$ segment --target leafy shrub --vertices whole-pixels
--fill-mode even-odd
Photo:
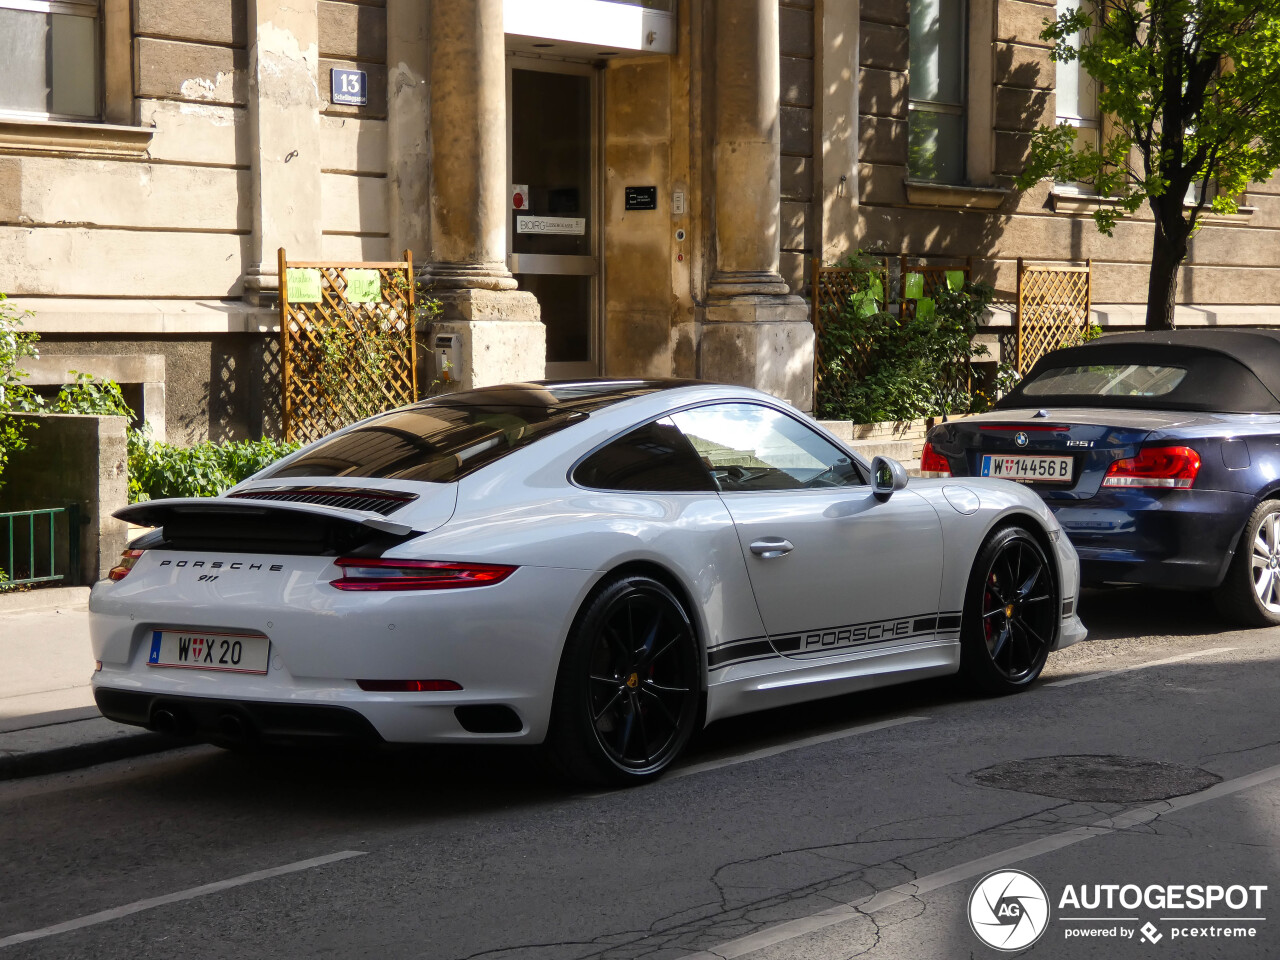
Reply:
[[[297,449],[299,445],[270,439],[221,443],[206,442],[187,447],[180,447],[156,441],[144,430],[132,430],[129,436],[129,498],[132,503],[158,498],[215,496]]]
[[[861,423],[909,420],[970,409],[969,379],[971,358],[988,355],[986,346],[972,343],[981,319],[994,294],[988,285],[967,281],[960,290],[944,289],[936,293],[934,315],[904,319],[885,310],[884,290],[874,262],[858,256],[844,262],[853,268],[856,291],[835,317],[828,317],[823,327],[820,351],[824,387],[817,399],[818,416],[828,419],[846,419]]]
[[[39,406],[40,399],[22,379],[27,375],[17,367],[23,358],[38,356],[37,343],[39,335],[21,329],[23,318],[31,314],[16,311],[7,301],[4,294],[0,292],[0,486],[3,485],[3,471],[12,453],[25,448],[32,424],[7,416],[10,412],[27,410]]]

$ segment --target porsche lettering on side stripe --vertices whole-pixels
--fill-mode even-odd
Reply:
[[[953,635],[961,626],[961,616],[958,611],[939,615],[927,614],[786,634],[772,640],[760,637],[729,641],[710,650],[708,657],[709,669],[715,670],[734,665],[781,656],[789,658],[814,658],[828,656],[853,648],[889,642],[916,639],[931,639],[940,633]]]

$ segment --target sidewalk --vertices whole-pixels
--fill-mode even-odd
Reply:
[[[173,748],[180,743],[155,733],[105,720],[96,709],[90,686],[94,663],[90,647],[87,606],[89,587],[70,587],[0,594],[0,780],[58,772]]]

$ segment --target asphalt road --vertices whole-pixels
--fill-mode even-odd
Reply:
[[[1043,933],[1025,957],[1280,957],[1280,630],[1219,632],[1208,605],[1194,595],[1131,590],[1086,596],[1082,613],[1095,639],[1052,657],[1043,682],[1025,695],[995,700],[973,698],[951,682],[930,681],[722,723],[713,727],[674,773],[651,787],[598,794],[570,793],[545,772],[535,751],[413,749],[370,758],[331,755],[246,758],[205,747],[0,787],[0,958],[162,958],[399,957],[557,960],[561,958],[939,958],[999,956],[970,929],[970,893],[992,871],[1022,870],[1040,883],[1049,905]],[[1185,891],[1154,907],[1167,885],[1241,888],[1248,906],[1186,910]],[[1015,913],[1035,925],[1034,895],[986,900],[1005,914],[988,936],[1022,936]],[[1112,898],[1151,902],[1089,906],[1094,885],[1115,885]],[[1061,901],[1068,887],[1085,898],[1079,907]]]

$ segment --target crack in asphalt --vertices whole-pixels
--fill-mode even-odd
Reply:
[[[497,960],[506,956],[529,957],[532,951],[584,947],[575,960],[593,960],[607,956],[623,960],[640,960],[671,949],[721,956],[697,941],[724,943],[806,914],[786,907],[819,899],[838,907],[916,879],[918,872],[902,861],[904,857],[943,853],[964,841],[987,834],[1000,835],[1028,819],[1026,815],[957,835],[918,835],[868,836],[892,828],[942,820],[973,819],[970,814],[944,814],[909,818],[866,828],[845,841],[775,851],[719,864],[707,878],[716,890],[717,898],[661,917],[642,929],[617,930],[586,940],[514,944],[465,955],[455,960]],[[771,860],[811,857],[852,868],[803,885],[736,902],[743,892],[767,889],[765,882],[725,876],[735,869],[765,866]],[[873,944],[848,956],[860,957],[879,944],[881,928],[904,923],[923,915],[927,907],[922,898],[910,897],[920,908],[918,913],[891,921],[882,921],[858,909],[857,914],[872,925]],[[887,843],[925,844],[869,863],[849,855],[852,849]],[[1068,821],[1053,815],[1056,810],[1081,806],[1070,801],[1030,814],[1042,826],[1059,826]],[[872,883],[866,875],[889,869],[900,871],[906,877]],[[835,894],[830,891],[860,884],[866,888],[857,894]],[[705,911],[701,916],[689,917],[690,912]],[[1027,830],[1041,836],[1045,830]]]

